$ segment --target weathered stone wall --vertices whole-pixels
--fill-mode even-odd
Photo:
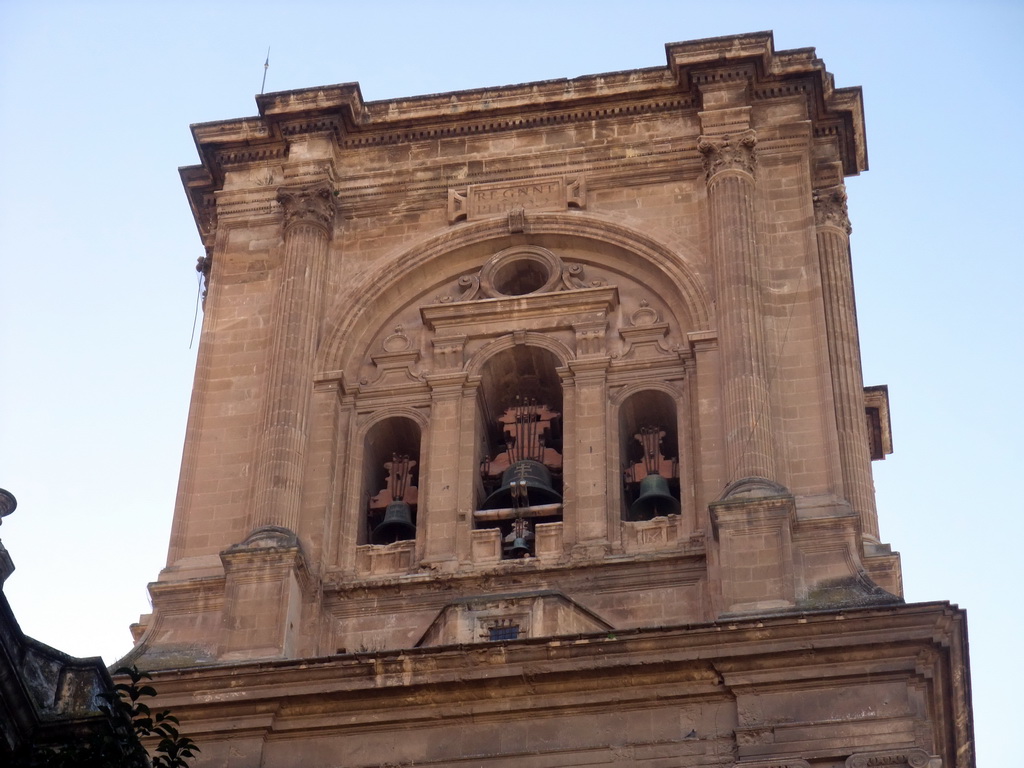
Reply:
[[[652,764],[727,765],[800,754],[831,768],[873,749],[916,749],[908,765],[952,752],[931,707],[950,691],[922,690],[902,661],[890,668],[878,643],[865,650],[838,641],[822,619],[779,645],[758,646],[753,628],[768,617],[878,607],[900,640],[900,560],[877,537],[842,178],[867,169],[860,91],[838,88],[811,50],[775,52],[768,34],[669,45],[668,67],[386,102],[365,102],[354,84],[259,96],[259,117],[194,126],[202,164],[182,173],[211,264],[200,353],[168,564],[153,587],[154,613],[141,622],[135,658],[150,668],[228,663],[247,705],[206,707],[217,673],[189,672],[182,703],[210,725],[208,764],[329,765],[342,750],[352,765],[480,763],[534,765]],[[741,673],[709,661],[655,671],[637,647],[649,641],[670,655],[724,620],[754,632],[734,649]],[[304,659],[343,670],[376,670],[345,689],[355,708],[388,710],[373,723],[327,712],[299,671]],[[520,642],[555,659],[568,636],[587,638],[544,672],[543,686],[484,643]],[[797,685],[785,654],[819,647],[819,634],[840,651],[810,664]],[[634,659],[585,684],[628,632]],[[434,679],[435,666],[459,660],[494,672]],[[264,662],[285,676],[271,698],[256,692]],[[498,678],[515,688],[522,706],[494,709],[470,701],[506,701]],[[852,664],[842,686],[819,666]],[[251,735],[221,742],[228,721]],[[398,728],[416,732],[393,745]]]

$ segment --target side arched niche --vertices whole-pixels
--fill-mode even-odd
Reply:
[[[382,406],[378,411],[352,414],[351,427],[340,439],[335,474],[338,479],[331,524],[325,528],[332,532],[332,566],[366,575],[380,575],[405,572],[413,568],[422,537],[423,522],[427,514],[422,480],[429,471],[429,462],[423,448],[429,438],[428,420],[417,408]],[[390,526],[390,532],[381,532],[375,537],[374,532],[385,520],[391,501],[400,501],[407,505],[408,526]]]
[[[363,442],[361,499],[366,499],[365,514],[361,516],[358,534],[359,544],[385,545],[399,541],[415,540],[418,505],[419,471],[421,448],[421,430],[416,422],[406,417],[391,416],[376,422],[367,430]]]
[[[632,385],[621,389],[609,400],[615,435],[610,435],[614,478],[609,487],[609,500],[614,509],[618,530],[609,532],[616,542],[615,549],[627,553],[655,552],[675,549],[702,526],[696,518],[694,491],[697,481],[696,461],[693,455],[692,392],[685,373],[678,369],[666,373],[664,381]]]
[[[648,520],[656,517],[680,514],[680,493],[678,409],[675,400],[663,390],[640,390],[629,395],[619,407],[618,429],[619,447],[623,470],[622,519],[630,522]]]

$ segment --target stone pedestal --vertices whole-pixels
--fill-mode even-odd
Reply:
[[[225,572],[225,591],[222,636],[219,654],[221,660],[261,658],[294,658],[298,651],[296,639],[301,633],[305,598],[309,591],[310,581],[304,557],[296,539],[282,532],[250,539],[222,553],[221,558]]]
[[[796,518],[795,500],[791,495],[758,498],[737,498],[711,504],[713,532],[718,543],[722,608],[726,614],[782,611],[795,605],[795,597],[793,530]]]

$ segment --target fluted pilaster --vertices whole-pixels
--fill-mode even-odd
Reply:
[[[705,163],[711,224],[711,236],[717,293],[717,305],[723,377],[723,399],[728,479],[730,483],[751,478],[774,480],[775,470],[765,348],[762,327],[762,304],[759,285],[754,210],[756,139],[754,132],[750,130],[734,136],[701,137],[698,146]]]
[[[814,197],[816,233],[823,287],[823,294],[829,355],[844,491],[848,500],[861,519],[863,536],[872,541],[878,541],[878,529],[866,423],[863,384],[849,242],[850,225],[847,213],[845,188],[841,185],[816,190]]]
[[[301,494],[303,465],[308,432],[308,415],[312,391],[312,376],[323,283],[335,209],[333,191],[328,183],[313,186],[281,188],[277,198],[284,211],[284,257],[280,268],[278,290],[272,317],[272,336],[262,429],[256,455],[253,492],[252,529],[284,529],[294,531],[297,524]]]

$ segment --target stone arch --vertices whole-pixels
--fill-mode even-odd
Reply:
[[[608,400],[613,407],[618,407],[629,398],[643,391],[660,391],[674,398],[679,398],[682,394],[678,388],[667,382],[658,380],[652,380],[647,382],[630,384],[617,389]]]
[[[493,340],[477,351],[471,356],[465,367],[467,372],[471,375],[479,375],[490,359],[502,352],[513,348],[519,345],[538,347],[549,352],[558,359],[563,366],[574,357],[573,352],[564,344],[548,335],[535,332],[527,332],[522,336],[517,338],[515,334],[508,334]]]
[[[463,224],[425,238],[383,258],[329,308],[327,318],[327,330],[317,356],[317,369],[322,372],[342,370],[347,362],[364,355],[374,335],[398,307],[390,296],[408,297],[401,289],[444,255],[486,243],[510,238],[507,223],[504,217]],[[692,260],[684,255],[693,249],[683,242],[664,243],[628,226],[598,215],[576,211],[569,213],[535,213],[529,217],[529,234],[537,236],[559,236],[592,243],[601,248],[613,247],[627,252],[649,264],[665,277],[678,311],[685,314],[693,330],[706,330],[712,327],[712,305],[709,293]]]
[[[393,418],[405,418],[416,423],[421,430],[425,430],[430,422],[421,409],[405,406],[382,405],[371,413],[367,414],[365,419],[361,420],[357,426],[357,435],[361,437],[378,422]]]

